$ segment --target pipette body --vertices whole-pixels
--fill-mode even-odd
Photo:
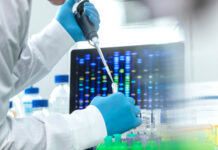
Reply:
[[[103,63],[107,73],[112,83],[112,87],[113,93],[119,92],[118,91],[117,84],[114,82],[110,69],[107,64],[106,60],[99,45],[99,41],[98,37],[97,32],[93,23],[92,23],[84,12],[84,3],[89,1],[87,0],[76,0],[77,4],[74,6],[73,11],[74,14],[77,21],[77,22],[81,28],[85,37],[89,42],[89,43],[97,49],[98,53],[99,54],[101,59]]]

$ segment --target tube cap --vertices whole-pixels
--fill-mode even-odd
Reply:
[[[136,136],[136,134],[129,133],[127,136],[128,137],[135,138]]]
[[[31,88],[27,88],[24,92],[26,94],[39,94],[39,88],[35,87],[29,87]]]
[[[13,103],[14,102],[10,101],[9,106],[10,110],[13,106]]]
[[[112,144],[112,136],[107,136],[106,138],[105,136],[104,143],[105,141],[105,146],[111,146]]]
[[[33,108],[44,107],[48,107],[48,100],[46,99],[34,99],[36,100],[32,100],[32,106]]]
[[[117,143],[121,142],[121,134],[114,134],[115,142]]]
[[[55,83],[68,83],[69,81],[69,76],[67,75],[56,75],[55,78]]]

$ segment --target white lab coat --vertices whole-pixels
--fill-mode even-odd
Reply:
[[[40,33],[25,41],[28,28],[30,14],[31,0],[1,0],[0,3],[0,150],[5,150],[9,149],[14,150],[42,150],[46,149],[51,150],[69,150],[84,149],[90,146],[97,145],[107,134],[104,120],[98,109],[94,106],[90,106],[84,110],[74,112],[70,115],[53,114],[48,117],[29,117],[21,119],[14,119],[6,116],[9,105],[9,98],[18,93],[27,87],[44,77],[58,61],[70,48],[74,44],[73,40],[59,23],[55,19]]]

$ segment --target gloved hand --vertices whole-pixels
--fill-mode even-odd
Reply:
[[[73,7],[75,3],[75,0],[67,0],[60,8],[56,17],[57,20],[77,43],[79,41],[84,41],[86,40],[83,34],[81,29],[77,23],[73,13],[72,10]],[[96,9],[92,3],[86,2],[84,5],[84,11],[85,13],[93,24],[95,25],[97,31],[99,28],[100,20],[99,15]]]
[[[91,105],[93,105],[97,107],[100,111],[105,121],[108,135],[114,135],[112,134],[122,133],[138,126],[142,123],[142,122],[141,118],[137,117],[137,114],[140,113],[140,109],[139,107],[134,105],[135,104],[135,100],[132,98],[124,96],[122,93],[116,93],[106,97],[100,97],[98,96],[93,99],[91,103]]]

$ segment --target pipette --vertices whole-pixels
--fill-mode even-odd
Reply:
[[[103,63],[107,73],[112,83],[111,87],[112,86],[113,93],[114,93],[118,92],[117,85],[114,81],[110,70],[108,66],[105,58],[99,45],[99,41],[98,38],[94,37],[91,42],[94,43],[90,45],[92,45],[96,48],[98,52]]]
[[[74,6],[73,11],[74,14],[77,21],[77,22],[81,28],[85,37],[89,42],[90,44],[96,48],[99,54],[104,66],[109,77],[112,83],[111,88],[112,86],[113,93],[114,93],[118,92],[118,88],[116,83],[114,81],[110,70],[105,59],[105,58],[99,45],[99,41],[98,37],[97,32],[93,23],[92,23],[84,12],[84,3],[89,1],[87,0],[82,0],[84,1],[78,0],[76,0],[77,4]]]

